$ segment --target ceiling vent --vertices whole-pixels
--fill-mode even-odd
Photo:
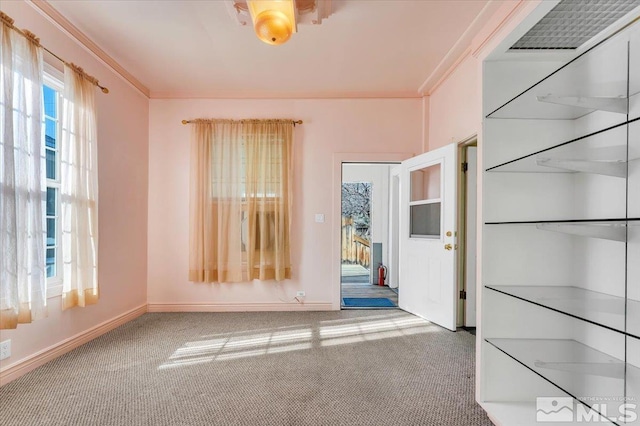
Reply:
[[[509,50],[557,50],[576,49],[620,19],[639,5],[638,0],[563,0],[557,5],[512,46]]]

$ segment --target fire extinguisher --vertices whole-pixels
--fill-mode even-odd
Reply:
[[[378,272],[378,285],[380,286],[384,286],[387,274],[387,269],[384,265],[380,263],[379,265]]]

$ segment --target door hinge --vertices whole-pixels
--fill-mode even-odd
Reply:
[[[463,162],[461,165],[461,169],[463,173],[467,172],[468,170],[468,162]]]
[[[466,300],[467,296],[466,292],[465,290],[461,290],[460,293],[460,299],[465,300]]]

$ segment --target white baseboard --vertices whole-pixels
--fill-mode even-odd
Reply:
[[[329,311],[334,310],[331,302],[306,302],[304,303],[225,303],[218,304],[204,303],[200,304],[196,303],[185,304],[175,303],[148,303],[148,312],[249,312],[272,311]]]
[[[103,322],[87,330],[40,351],[26,358],[4,368],[0,369],[0,387],[14,380],[40,366],[84,344],[107,332],[136,318],[147,312],[147,304],[144,304],[109,320]]]

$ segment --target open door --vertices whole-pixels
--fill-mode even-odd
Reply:
[[[403,289],[399,293],[399,307],[408,312],[426,319],[451,330],[456,331],[457,310],[456,243],[457,198],[456,191],[458,145],[454,143],[410,159],[403,162],[401,166],[400,203],[400,279]]]

